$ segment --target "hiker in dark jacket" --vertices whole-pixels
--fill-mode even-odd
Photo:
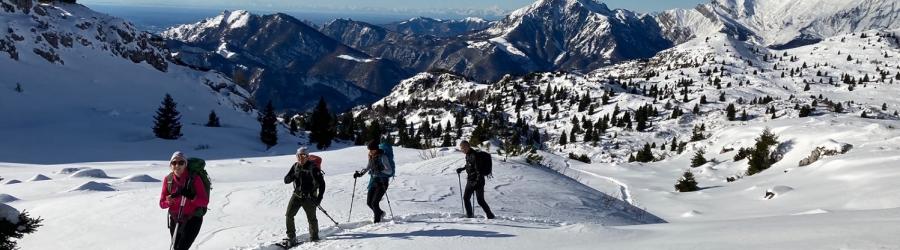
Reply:
[[[203,183],[200,177],[192,174],[187,171],[188,159],[180,152],[174,152],[170,159],[170,168],[172,172],[164,178],[159,203],[160,207],[164,209],[168,209],[169,217],[169,221],[168,225],[170,236],[174,236],[172,244],[172,248],[176,250],[188,250],[198,235],[203,221],[202,215],[197,212],[205,208],[209,203],[209,198]]]
[[[284,179],[285,184],[293,183],[294,188],[288,206],[286,216],[287,238],[284,243],[286,246],[290,247],[296,244],[296,231],[294,219],[300,208],[304,210],[307,218],[310,241],[319,241],[318,226],[316,215],[316,209],[322,201],[325,189],[325,183],[322,172],[313,162],[308,160],[309,156],[307,148],[302,147],[297,150],[297,161],[292,166]]]
[[[464,193],[464,202],[467,218],[474,218],[473,207],[472,209],[471,198],[474,192],[479,205],[484,211],[488,219],[492,219],[495,218],[484,198],[485,177],[479,173],[476,158],[476,150],[472,149],[468,141],[462,141],[459,145],[460,149],[465,155],[465,166],[456,170],[458,174],[464,171],[467,173],[467,180]]]
[[[388,188],[390,178],[393,174],[394,168],[391,164],[389,158],[385,155],[383,150],[378,147],[378,142],[373,140],[366,146],[369,150],[367,167],[354,173],[353,177],[358,178],[367,173],[370,175],[370,181],[368,186],[367,203],[368,207],[373,211],[374,215],[373,223],[377,223],[381,222],[385,213],[380,207],[379,203],[386,192]]]

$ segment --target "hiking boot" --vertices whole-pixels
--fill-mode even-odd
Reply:
[[[286,248],[291,248],[298,245],[296,239],[297,238],[285,238],[280,245],[281,245]]]
[[[373,221],[375,222],[373,223],[380,223],[383,219],[385,213],[383,211],[379,211],[375,213]]]
[[[494,219],[495,217],[496,216],[492,214],[488,214],[487,217],[487,219]]]
[[[314,236],[310,237],[309,241],[313,242],[317,242],[321,240],[320,239],[318,236]]]

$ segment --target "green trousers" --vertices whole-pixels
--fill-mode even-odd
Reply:
[[[318,226],[316,214],[316,205],[313,198],[300,198],[296,195],[292,195],[288,205],[286,216],[286,220],[287,234],[289,239],[296,239],[296,231],[294,218],[297,214],[300,208],[302,207],[306,214],[308,225],[310,240],[318,240]]]

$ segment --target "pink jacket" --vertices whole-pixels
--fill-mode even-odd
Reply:
[[[192,183],[195,194],[194,199],[186,201],[182,212],[182,221],[189,219],[198,208],[207,207],[209,200],[208,194],[207,194],[203,183],[200,177],[196,175],[191,175],[193,178]],[[172,184],[173,190],[168,190],[168,185],[165,177],[162,182],[162,190],[159,202],[160,207],[164,209],[168,208],[168,213],[175,219],[178,215],[181,199],[180,197],[173,200],[171,204],[167,201],[167,198],[170,194],[178,192],[181,188],[185,186],[187,178],[180,178],[172,174],[173,183]]]

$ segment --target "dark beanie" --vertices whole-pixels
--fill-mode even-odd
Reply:
[[[377,141],[373,140],[374,141],[370,141],[367,146],[368,150],[375,150],[379,149],[379,145]]]

